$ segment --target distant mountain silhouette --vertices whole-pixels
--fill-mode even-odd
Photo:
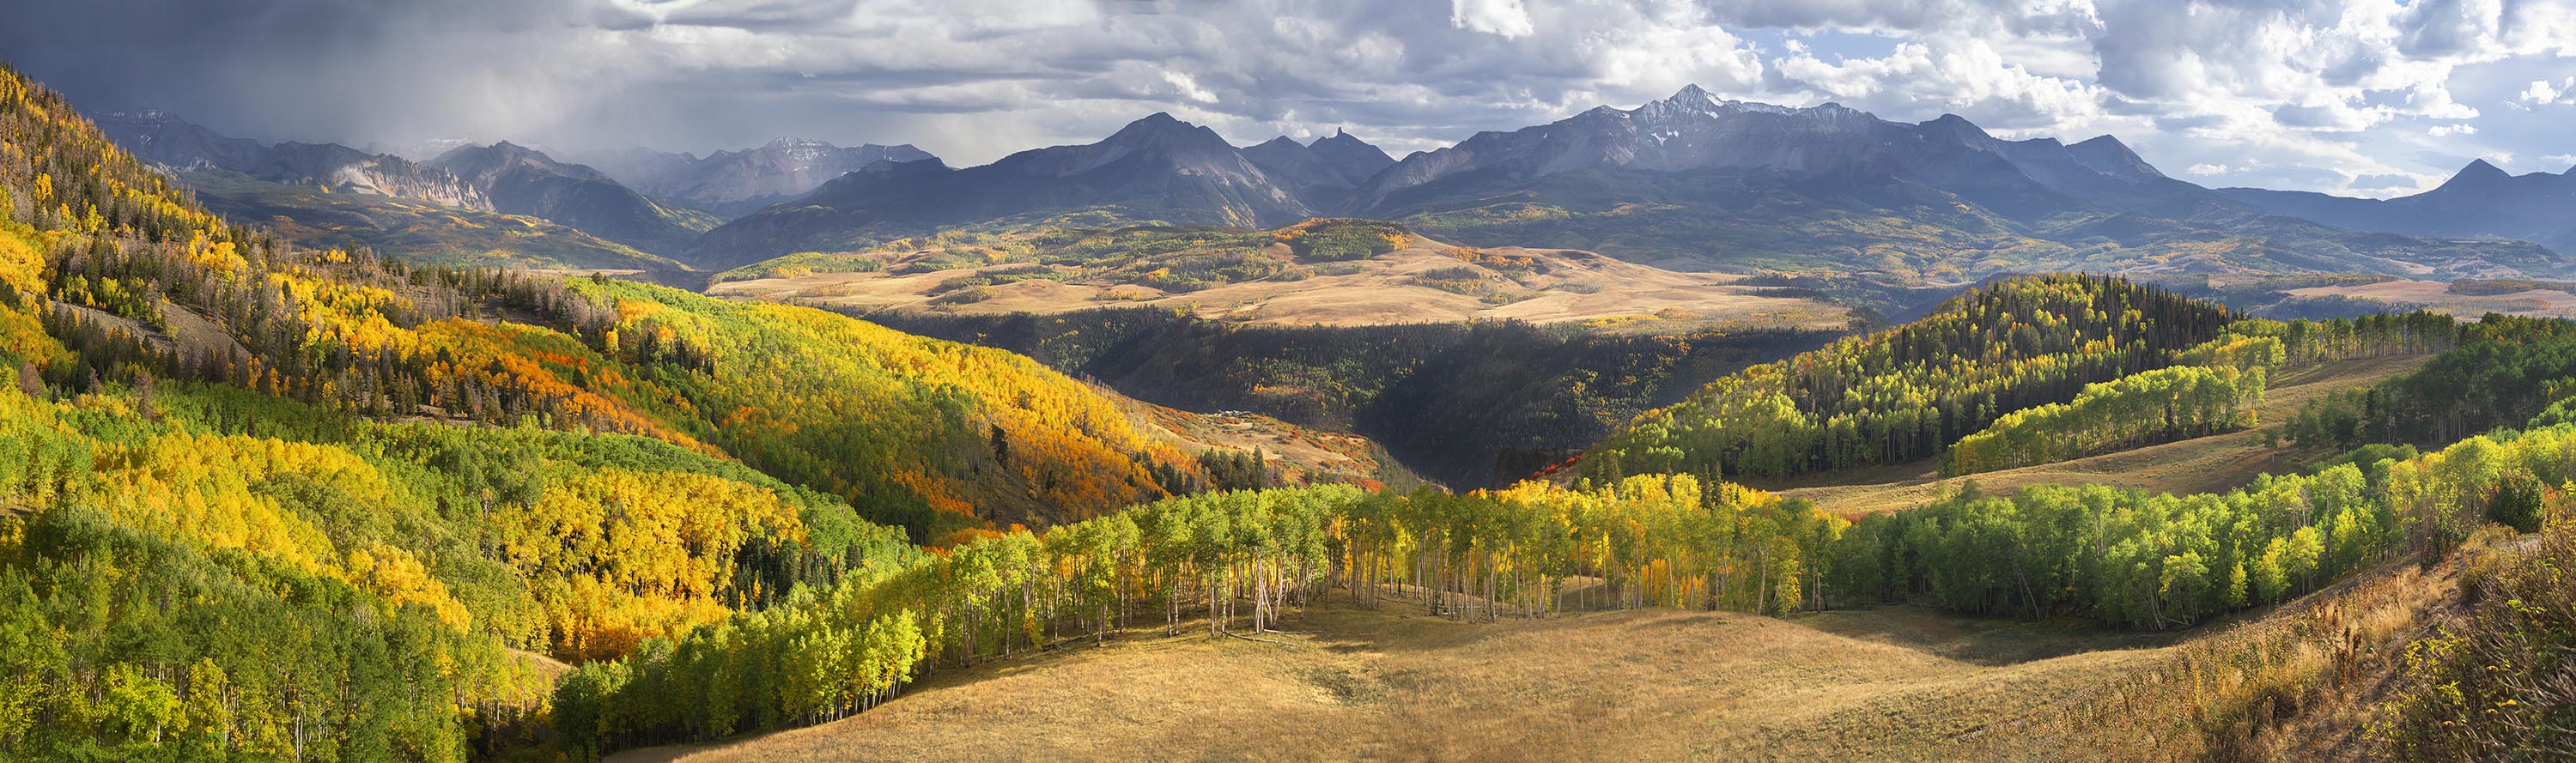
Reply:
[[[889,146],[870,144],[843,148],[826,142],[787,137],[779,138],[761,146],[734,151],[720,151],[703,158],[639,148],[593,154],[582,158],[588,163],[640,192],[731,217],[808,193],[826,182],[879,161],[909,162],[936,158],[908,144]]]
[[[2384,200],[2334,196],[2318,193],[2230,187],[2219,191],[2233,200],[2269,211],[2345,228],[2422,236],[2456,237],[2489,236],[2533,241],[2562,253],[2576,254],[2576,168],[2557,174],[2538,172],[2515,176],[2481,159],[2472,162],[2441,186],[2419,194]]]
[[[558,162],[538,151],[504,141],[487,146],[471,145],[454,149],[430,162],[483,192],[497,211],[544,218],[614,241],[658,253],[684,250],[699,232],[713,226],[716,220],[706,213],[660,204],[588,166]]]
[[[834,250],[880,240],[925,234],[947,227],[1013,220],[1031,222],[1075,212],[1092,222],[1141,221],[1256,227],[1292,222],[1316,214],[1316,210],[1213,131],[1158,113],[1132,123],[1100,142],[1020,151],[988,165],[954,170],[935,160],[877,163],[823,185],[804,198],[745,216],[708,233],[698,244],[693,259],[709,268],[728,267],[803,250]]]

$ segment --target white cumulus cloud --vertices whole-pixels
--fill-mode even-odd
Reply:
[[[1204,104],[1212,104],[1218,102],[1218,97],[1213,93],[1199,86],[1194,79],[1185,73],[1166,70],[1162,75],[1164,80],[1174,88],[1177,93],[1188,100]]]
[[[2576,0],[1454,0],[1447,4],[1372,0],[456,0],[437,4],[288,0],[88,0],[24,4],[0,30],[0,58],[68,92],[86,109],[167,108],[244,137],[397,143],[463,135],[576,149],[639,146],[706,152],[795,135],[843,142],[914,143],[962,166],[1031,146],[1091,141],[1144,114],[1166,110],[1245,144],[1281,134],[1310,138],[1341,126],[1400,155],[1493,131],[1546,123],[1600,105],[1629,107],[1695,83],[1731,98],[1803,106],[1832,101],[1908,122],[1956,112],[2000,136],[2079,140],[2110,132],[2162,167],[2225,167],[2230,182],[2371,194],[2445,176],[2467,157],[2419,144],[2464,135],[2530,156],[2565,151],[2562,104],[2576,103]]]
[[[1453,0],[1451,22],[1455,28],[1497,35],[1506,38],[1518,38],[1530,36],[1534,31],[1532,19],[1520,0]]]
[[[2533,80],[2526,89],[2516,96],[2518,102],[2528,105],[2547,105],[2576,103],[2576,76],[2555,84],[2546,80]]]

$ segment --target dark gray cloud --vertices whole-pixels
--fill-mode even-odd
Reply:
[[[1304,138],[1344,127],[1400,153],[1559,118],[1598,104],[1633,105],[1695,82],[1725,96],[1801,105],[1833,100],[1901,120],[1958,113],[2009,136],[2119,134],[2168,170],[2195,166],[2211,182],[2390,193],[2430,185],[2453,168],[2423,164],[2424,154],[2524,160],[2576,152],[2559,129],[2576,105],[2514,100],[2530,82],[2576,76],[2576,0],[1697,0],[467,0],[1,0],[0,56],[93,110],[163,108],[239,136],[391,145],[447,138],[511,140],[570,150],[640,145],[704,152],[790,134],[843,142],[913,142],[962,165],[1030,146],[1089,141],[1142,114],[1166,110],[1247,143],[1282,133]]]

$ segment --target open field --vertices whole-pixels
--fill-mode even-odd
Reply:
[[[1128,306],[1188,310],[1203,318],[1252,324],[1347,326],[1514,318],[1535,323],[1594,322],[1606,328],[1656,330],[1705,325],[1837,328],[1849,321],[1847,309],[1802,296],[1780,296],[1741,283],[1743,276],[1665,270],[1583,251],[1494,248],[1480,250],[1487,258],[1528,259],[1532,266],[1519,272],[1467,267],[1442,244],[1415,236],[1402,248],[1361,260],[1320,265],[1309,278],[1247,281],[1192,291],[1165,291],[1123,279],[1085,277],[1076,267],[1056,266],[1061,279],[1033,278],[985,286],[975,302],[947,299],[955,279],[1029,270],[1026,263],[908,273],[898,266],[877,272],[837,272],[725,282],[709,287],[710,295],[790,301],[867,310],[940,310],[968,314],[1051,313],[1102,307]]]
[[[1262,453],[1267,463],[1287,484],[1354,483],[1374,482],[1403,489],[1421,484],[1422,479],[1393,459],[1380,444],[1360,435],[1301,427],[1269,416],[1240,411],[1201,413],[1147,403],[1095,384],[1094,390],[1120,405],[1142,434],[1192,453],[1212,449]]]
[[[883,707],[837,723],[758,736],[714,748],[655,748],[613,756],[618,761],[858,760],[1355,759],[1436,760],[1524,759],[1536,751],[1577,759],[1775,758],[1880,755],[1931,760],[1991,720],[2024,716],[2089,691],[2150,660],[2171,637],[2118,634],[2071,626],[1954,619],[1900,606],[1782,618],[1668,610],[1604,612],[1534,620],[1464,623],[1431,617],[1395,601],[1365,612],[1338,594],[1289,623],[1302,634],[1266,634],[1273,643],[1207,636],[1204,626],[1167,637],[1157,628],[1112,643],[935,675]]]
[[[2310,596],[2172,634],[2115,631],[2071,621],[2023,622],[1953,616],[1903,604],[1772,617],[1671,610],[1589,612],[1542,619],[1463,623],[1422,614],[1419,602],[1389,601],[1365,611],[1339,591],[1259,640],[1208,636],[1203,620],[1170,637],[1149,626],[1097,648],[1085,642],[1039,654],[933,675],[882,707],[839,722],[698,746],[665,746],[612,755],[619,763],[910,760],[1663,760],[2189,760],[2207,756],[2216,740],[2202,714],[2279,700],[2299,709],[2237,747],[2264,757],[2354,761],[2369,751],[2355,731],[2375,715],[2404,645],[2456,602],[2460,563],[2425,568],[2400,560]]]
[[[2448,282],[2399,280],[2367,284],[2312,287],[2288,290],[2289,296],[2306,298],[2336,296],[2377,300],[2405,307],[2416,306],[2469,319],[2491,312],[2525,316],[2554,317],[2576,317],[2576,294],[2553,288],[2534,288],[2496,294],[2463,294]]]
[[[2278,450],[2265,447],[2262,430],[2286,420],[2309,401],[2339,391],[2366,387],[2417,367],[2433,356],[2423,354],[2342,360],[2285,369],[2267,389],[2257,413],[2257,428],[2072,460],[1946,479],[1939,477],[1936,460],[1808,475],[1785,480],[1743,479],[1746,484],[1809,500],[1831,512],[1848,515],[1894,511],[1929,503],[1971,481],[1986,491],[2007,491],[2034,484],[2097,484],[2174,493],[2221,492],[2252,480],[2257,474],[2290,470],[2310,460],[2332,455],[2324,451],[2298,452],[2286,444]]]

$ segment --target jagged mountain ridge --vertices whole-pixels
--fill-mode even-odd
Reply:
[[[798,201],[773,206],[712,230],[696,245],[693,259],[706,268],[740,265],[798,251],[844,249],[884,240],[931,233],[942,228],[1005,221],[1035,222],[1063,215],[1079,215],[1081,222],[1099,224],[1148,221],[1241,227],[1272,226],[1315,216],[1318,211],[1212,130],[1159,113],[1130,124],[1100,142],[1020,151],[987,165],[954,170],[935,159],[907,162],[879,162],[829,182]]]
[[[2537,172],[2514,176],[2481,158],[2470,163],[2442,185],[2423,193],[2384,200],[2335,196],[2329,194],[2236,187],[2219,189],[2219,193],[2235,201],[2272,212],[2350,229],[2423,236],[2465,237],[2486,236],[2528,240],[2564,253],[2576,253],[2576,167],[2561,173]]]
[[[1309,144],[1302,144],[1284,135],[1263,143],[1239,149],[1243,155],[1317,210],[1338,210],[1347,206],[1354,191],[1384,169],[1395,164],[1395,160],[1378,148],[1339,129],[1333,135],[1319,138]]]
[[[1143,222],[1260,227],[1325,215],[1397,220],[1459,244],[1583,247],[1648,261],[1692,260],[1723,269],[1828,269],[1906,279],[1958,280],[2003,272],[2068,269],[2156,272],[2366,272],[2426,277],[2567,275],[2561,254],[2500,236],[2576,247],[2576,226],[2558,225],[2548,174],[2453,185],[2505,186],[2504,199],[2446,188],[2383,211],[2382,202],[2242,189],[2215,191],[2163,175],[2116,138],[2001,140],[1957,115],[1905,124],[1833,104],[1796,108],[1721,99],[1695,86],[1631,109],[1600,107],[1547,125],[1477,134],[1455,145],[1397,159],[1343,131],[1303,144],[1285,137],[1238,149],[1211,130],[1156,113],[1094,143],[1027,150],[981,167],[953,168],[910,146],[839,147],[791,138],[702,158],[637,149],[593,155],[613,172],[561,161],[511,143],[463,147],[422,165],[327,144],[266,147],[192,127],[134,132],[144,152],[289,182],[417,198],[548,219],[714,270],[801,251],[845,251],[953,228],[1088,227]],[[505,155],[443,187],[413,177],[455,167],[451,156]],[[743,216],[725,225],[683,203]],[[873,160],[827,180],[821,177],[859,159]]]
[[[267,145],[251,139],[231,138],[163,111],[108,114],[97,122],[109,138],[189,187],[207,207],[240,221],[260,223],[291,241],[316,248],[356,244],[414,262],[663,271],[684,269],[680,264],[548,219],[499,210],[483,188],[447,169],[389,153],[371,154],[339,144],[290,142]]]
[[[657,253],[683,249],[701,231],[713,226],[716,220],[703,212],[670,206],[651,200],[591,167],[557,161],[539,151],[504,141],[489,145],[471,145],[454,149],[429,163],[482,190],[497,211],[543,218],[613,241]]]
[[[828,184],[806,198],[744,217],[701,238],[693,257],[717,267],[803,251],[844,251],[951,228],[1116,224],[1142,221],[1252,227],[1308,214],[1399,220],[1442,240],[1481,246],[1513,245],[1592,249],[1646,261],[1696,261],[1696,267],[1841,271],[1905,281],[1957,281],[2006,272],[2052,270],[2167,272],[2345,272],[2484,277],[2568,272],[2567,258],[2522,242],[2446,240],[2352,232],[2275,214],[2163,174],[2112,135],[2067,144],[2053,138],[2002,140],[1955,114],[1917,123],[1894,122],[1834,104],[1795,108],[1721,99],[1696,86],[1632,109],[1601,107],[1546,125],[1477,134],[1455,145],[1384,162],[1384,153],[1342,133],[1305,146],[1284,138],[1237,149],[1208,130],[1160,114],[1132,123],[1102,142],[1021,152],[987,166],[954,170],[936,162],[879,163]]]
[[[1719,99],[1695,86],[1627,111],[1603,106],[1545,126],[1479,134],[1451,147],[1411,155],[1362,186],[1350,207],[1357,215],[1400,220],[1437,237],[1474,245],[1518,244],[1592,248],[1633,258],[1694,260],[1721,268],[1826,269],[1907,280],[1944,280],[2047,270],[2158,272],[2342,272],[2454,277],[2569,273],[2569,259],[2540,247],[2516,241],[2460,241],[2348,231],[2267,212],[2159,172],[2111,135],[2065,145],[2056,139],[2001,140],[1956,115],[1903,124],[1833,104],[1794,108]]]
[[[1561,121],[1508,132],[1483,132],[1450,147],[1408,156],[1361,188],[1355,207],[1379,214],[1412,212],[1441,197],[1507,188],[1544,177],[1591,169],[1673,173],[1728,170],[1772,173],[1791,183],[1856,185],[1900,180],[1948,191],[2010,215],[2063,211],[2140,211],[2169,216],[2191,214],[2199,205],[2224,202],[2206,189],[2163,176],[2110,135],[2100,136],[2069,147],[2052,138],[1998,140],[1965,119],[1951,114],[1918,124],[1892,122],[1833,103],[1799,109],[1721,99],[1692,85],[1669,98],[1626,110],[1598,107]]]
[[[803,195],[829,181],[879,161],[906,162],[936,158],[910,144],[838,146],[828,142],[783,136],[758,147],[716,152],[703,158],[687,153],[669,153],[640,148],[597,153],[582,157],[585,163],[650,196],[664,198],[731,217]]]
[[[451,173],[391,154],[371,154],[339,144],[287,142],[267,146],[251,139],[232,138],[161,111],[108,113],[96,121],[109,137],[145,160],[181,172],[212,169],[239,173],[263,181],[316,187],[335,192],[350,192],[409,198],[478,211],[495,210],[481,190],[458,179]]]

